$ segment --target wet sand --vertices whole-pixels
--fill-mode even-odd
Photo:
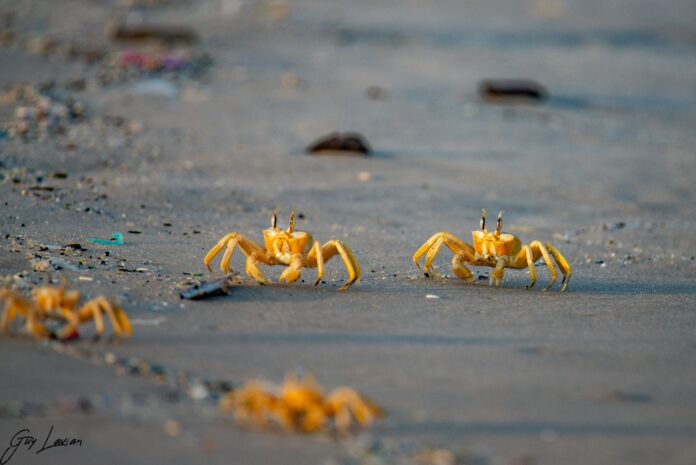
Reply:
[[[690,28],[696,16],[695,2],[679,1],[666,8],[655,2],[394,2],[172,2],[154,7],[130,9],[150,21],[188,24],[202,37],[192,50],[210,54],[215,62],[203,76],[173,75],[175,96],[143,94],[141,77],[97,86],[100,67],[58,56],[43,57],[16,45],[0,48],[0,86],[88,79],[85,90],[61,92],[86,104],[86,118],[68,124],[65,134],[42,134],[26,140],[4,132],[0,143],[2,216],[0,270],[10,281],[30,286],[65,277],[88,298],[103,294],[119,299],[134,322],[134,336],[125,342],[80,340],[71,347],[144,360],[204,378],[241,382],[254,376],[278,381],[295,367],[315,374],[324,387],[352,385],[385,407],[388,416],[358,438],[305,437],[247,429],[220,415],[212,404],[186,398],[164,402],[162,386],[24,338],[2,338],[0,452],[18,429],[82,438],[83,446],[35,454],[20,450],[10,463],[260,463],[307,464],[415,463],[418,449],[446,448],[468,464],[690,464],[696,460],[695,209],[696,38]],[[284,227],[292,207],[299,213],[298,226],[319,240],[342,239],[352,248],[362,268],[362,282],[338,293],[347,273],[338,257],[328,262],[326,281],[314,289],[315,270],[305,270],[297,285],[260,286],[247,279],[227,296],[196,302],[179,300],[181,289],[208,275],[201,258],[225,232],[238,231],[259,242],[275,208]],[[434,231],[450,231],[468,242],[483,209],[504,211],[504,229],[527,241],[554,242],[574,268],[568,292],[540,292],[550,278],[541,260],[536,289],[527,290],[528,272],[509,270],[500,289],[487,287],[488,268],[476,268],[477,285],[452,278],[448,250],[435,263],[444,277],[428,279],[412,265],[411,255]],[[0,0],[0,12],[16,11],[12,29],[24,36],[48,33],[63,39],[77,37],[108,51],[121,49],[104,35],[105,19],[128,8],[78,0],[60,3],[31,0],[18,5]],[[549,88],[550,100],[538,105],[493,105],[480,100],[475,89],[483,78],[530,78]],[[312,157],[302,153],[308,144],[331,131],[360,131],[376,151],[369,157]],[[82,396],[109,398],[109,403],[85,413],[66,407]],[[15,406],[35,402],[56,407],[47,414],[22,415]],[[107,238],[123,232],[123,247],[88,243],[90,237]],[[0,106],[2,122],[11,123],[15,103]],[[50,274],[32,269],[42,259],[52,263]],[[87,250],[61,252],[62,245],[79,243]],[[263,269],[276,282],[281,268]],[[232,262],[244,274],[241,253]]]

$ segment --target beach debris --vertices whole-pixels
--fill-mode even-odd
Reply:
[[[364,172],[359,172],[357,176],[358,181],[363,182],[369,182],[372,178],[372,176],[370,172],[362,171]]]
[[[196,284],[180,293],[180,299],[197,300],[202,300],[208,298],[229,295],[231,288],[231,279],[229,275],[223,278],[208,282],[203,281],[203,282]]]
[[[564,257],[550,242],[542,243],[536,240],[524,245],[512,234],[502,232],[502,212],[499,213],[495,231],[491,234],[486,228],[486,210],[482,211],[480,230],[472,231],[473,247],[447,231],[434,234],[413,255],[413,262],[422,271],[419,261],[425,255],[424,271],[427,277],[436,274],[433,263],[443,245],[447,246],[453,253],[452,268],[455,275],[464,280],[475,282],[476,280],[465,264],[493,267],[488,284],[499,286],[504,274],[505,268],[516,269],[528,268],[531,282],[526,288],[530,289],[536,284],[536,272],[534,263],[542,257],[551,274],[551,280],[545,291],[551,288],[557,279],[557,272],[551,260],[552,256],[563,275],[560,292],[565,291],[571,278],[572,270]]]
[[[440,296],[433,294],[428,294],[424,297],[427,299],[434,300],[439,300],[440,298]]]
[[[146,38],[147,34],[141,39],[125,39],[124,34],[146,32],[143,25],[123,28],[115,27],[111,30],[119,37],[124,37],[123,43],[132,43],[137,50],[115,50],[90,38],[78,37],[63,38],[49,34],[17,34],[14,42],[16,47],[28,53],[37,54],[54,59],[77,61],[98,68],[92,77],[70,78],[60,82],[52,81],[53,87],[73,92],[80,92],[95,86],[102,86],[134,80],[146,75],[165,75],[174,77],[198,79],[208,71],[213,63],[212,57],[207,53],[198,49],[189,39],[193,35],[177,33],[177,26],[165,26],[160,30],[169,36],[163,38]]]
[[[191,28],[185,25],[173,24],[136,24],[130,25],[123,22],[116,22],[109,25],[107,29],[107,34],[112,40],[122,42],[155,42],[166,45],[178,44],[191,45],[196,43],[199,39],[198,34]]]
[[[47,133],[52,134],[65,133],[70,125],[83,118],[85,111],[84,105],[71,98],[64,99],[46,90],[40,90],[37,86],[25,85],[19,85],[5,92],[0,98],[2,104],[15,103],[14,116],[6,127],[8,136],[20,136],[26,139],[34,138],[40,134]]]
[[[26,329],[29,334],[38,339],[54,338],[63,341],[75,339],[79,337],[77,329],[80,324],[93,320],[95,324],[96,336],[100,337],[104,332],[104,313],[111,322],[115,336],[126,337],[131,335],[131,326],[127,316],[120,306],[101,295],[90,300],[78,308],[81,295],[78,291],[66,290],[65,280],[60,287],[44,286],[33,288],[31,300],[17,291],[9,289],[0,290],[0,301],[5,304],[0,325],[0,330],[7,335],[10,331],[10,324],[20,316],[26,323]]]
[[[96,238],[88,238],[87,241],[95,244],[102,245],[124,246],[124,241],[122,233],[118,232],[114,232],[111,238],[107,240]]]
[[[175,71],[181,69],[187,64],[189,57],[185,54],[181,52],[157,53],[159,52],[140,52],[128,50],[120,53],[117,57],[117,64],[123,67],[132,68],[149,72],[168,71]]]
[[[613,222],[609,223],[604,223],[601,228],[605,231],[615,231],[620,230],[626,228],[627,224],[624,222]]]
[[[319,285],[324,275],[324,264],[336,255],[340,256],[349,275],[347,282],[339,290],[345,290],[360,279],[360,268],[349,247],[340,240],[330,240],[323,245],[313,239],[309,233],[295,229],[296,217],[292,210],[287,231],[277,227],[277,211],[272,214],[271,227],[263,231],[265,248],[258,245],[238,232],[231,232],[222,237],[219,241],[207,254],[204,259],[205,266],[211,271],[210,262],[226,247],[219,267],[226,275],[231,269],[229,265],[237,245],[246,256],[246,273],[260,284],[272,284],[259,269],[258,264],[287,267],[281,274],[279,279],[281,283],[292,284],[300,278],[302,268],[317,268],[317,276],[314,285]]]
[[[544,100],[548,97],[548,93],[545,87],[537,82],[531,80],[517,79],[500,79],[496,80],[490,79],[482,81],[479,85],[479,94],[481,98],[490,103],[519,103],[540,102]]]
[[[331,154],[342,155],[367,155],[373,151],[365,138],[359,133],[350,132],[344,133],[335,132],[318,139],[306,148],[306,152],[310,154],[321,155]]]
[[[162,79],[148,79],[139,82],[134,85],[132,90],[133,94],[141,96],[152,96],[170,98],[176,98],[178,94],[178,90],[175,84],[169,81]]]
[[[267,381],[255,379],[249,381],[239,388],[232,391],[221,398],[219,405],[224,412],[233,412],[236,419],[241,422],[261,427],[276,425],[289,431],[306,434],[329,430],[334,430],[340,434],[350,433],[351,428],[366,428],[383,415],[383,410],[376,404],[356,392],[352,387],[338,387],[326,395],[322,387],[317,384],[313,376],[307,374],[300,376],[291,372],[285,378],[282,384],[276,385]]]
[[[32,262],[32,267],[34,271],[39,272],[48,272],[51,268],[51,264],[49,260],[36,260]]]

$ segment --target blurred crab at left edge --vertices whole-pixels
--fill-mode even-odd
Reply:
[[[324,263],[336,255],[340,255],[349,276],[347,281],[339,290],[344,291],[360,279],[360,268],[349,247],[339,240],[331,240],[322,245],[307,232],[295,230],[295,214],[292,210],[287,230],[282,230],[277,227],[277,212],[273,213],[270,228],[263,230],[263,235],[265,248],[258,245],[237,232],[231,232],[222,237],[204,258],[204,264],[211,271],[210,262],[225,248],[220,267],[224,274],[231,270],[229,265],[237,245],[246,257],[246,274],[261,284],[271,284],[258,268],[258,264],[264,264],[270,266],[287,266],[280,276],[279,281],[290,284],[298,280],[304,267],[317,268],[317,276],[314,286],[318,285],[324,274]]]
[[[35,288],[30,299],[26,297],[18,291],[7,289],[0,290],[0,303],[5,303],[0,323],[0,332],[9,333],[11,323],[20,316],[26,321],[26,330],[32,336],[38,339],[44,339],[53,338],[65,341],[79,337],[78,326],[94,319],[96,336],[100,337],[104,332],[104,315],[106,315],[111,323],[115,335],[119,337],[126,337],[131,335],[131,326],[127,316],[120,306],[101,296],[95,298],[78,307],[81,295],[78,291],[66,290],[66,285],[64,281],[59,287],[45,286]]]

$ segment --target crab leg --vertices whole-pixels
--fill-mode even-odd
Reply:
[[[317,267],[317,277],[314,286],[317,286],[321,281],[324,275],[324,258],[322,252],[321,245],[318,241],[314,241],[314,243],[305,261],[305,266],[310,267]]]
[[[473,249],[468,248],[466,244],[458,240],[455,236],[442,236],[427,253],[424,265],[427,272],[434,273],[434,269],[432,264],[440,250],[442,245],[446,245],[454,255],[452,262],[453,270],[458,277],[467,280],[471,280],[471,272],[463,266],[465,262],[473,263],[475,260],[473,253]]]
[[[121,335],[130,336],[130,325],[127,319],[118,306],[114,305],[105,298],[103,297],[97,297],[96,299],[95,305],[103,310],[107,315],[117,336],[123,336]],[[125,327],[123,324],[124,320],[126,323]],[[120,312],[122,315],[118,316]]]
[[[259,269],[257,263],[262,263],[273,266],[274,262],[265,250],[239,233],[233,232],[224,236],[208,253],[204,259],[204,264],[211,272],[210,263],[220,252],[226,246],[226,250],[221,261],[221,269],[224,274],[231,270],[229,266],[234,250],[238,245],[247,258],[245,270],[248,275],[257,281],[263,284],[270,284],[270,282]]]
[[[461,279],[468,281],[474,281],[473,275],[469,269],[464,264],[471,261],[464,253],[458,253],[453,256],[452,261],[452,269],[454,274]]]
[[[16,301],[14,296],[10,295],[7,299],[0,324],[0,328],[4,334],[7,332],[10,322],[14,320],[19,309],[21,309],[20,304]]]
[[[93,299],[85,304],[78,312],[78,319],[80,323],[84,322],[89,321],[90,317],[94,320],[95,329],[97,336],[101,336],[104,331],[104,323],[103,318],[101,314],[99,306],[97,303],[97,299]],[[114,328],[114,331],[118,334],[121,332]]]
[[[452,234],[447,232],[440,232],[435,234],[429,239],[417,250],[413,256],[413,261],[416,266],[423,271],[418,261],[426,254],[425,272],[431,271],[431,265],[443,244],[447,245],[453,253],[465,253],[465,258],[469,261],[473,261],[473,248]],[[471,258],[469,260],[468,254]]]
[[[289,266],[282,272],[279,278],[279,282],[283,282],[289,284],[293,283],[299,279],[303,265],[303,258],[301,254],[296,254],[291,257],[291,262]]]
[[[560,292],[565,291],[572,275],[572,271],[571,268],[561,253],[549,242],[547,242],[546,246],[560,268],[563,275],[562,286]]]
[[[383,415],[381,409],[367,400],[361,398],[359,394],[351,388],[344,387],[336,389],[329,394],[325,402],[325,407],[327,411],[335,416],[335,420],[338,431],[344,433],[349,431],[351,420],[351,413],[355,418],[357,423],[361,426],[366,426],[372,423],[375,418]]]
[[[224,253],[221,261],[220,266],[221,271],[225,274],[230,271],[229,266],[235,248],[238,244],[239,241],[239,237],[231,237],[227,243],[226,249]]]
[[[496,263],[496,265],[491,274],[489,281],[489,286],[492,286],[495,281],[495,287],[499,287],[504,275],[504,270],[506,262],[505,258],[500,258]]]
[[[0,294],[0,298],[7,298],[7,302],[5,306],[0,324],[0,330],[4,333],[8,332],[9,324],[19,315],[24,316],[27,322],[26,327],[29,333],[38,338],[44,338],[48,336],[48,332],[44,326],[39,322],[36,316],[37,312],[32,303],[19,296],[10,293],[6,294]]]
[[[345,244],[338,240],[330,240],[322,246],[321,253],[324,262],[326,262],[336,254],[340,254],[349,275],[349,279],[340,289],[341,291],[345,290],[360,279],[360,268],[351,251]]]
[[[465,265],[466,261],[472,263],[475,259],[466,248],[462,248],[450,238],[440,237],[427,253],[424,265],[427,274],[435,275],[435,270],[432,264],[441,249],[442,245],[446,245],[454,254],[452,258],[452,269],[455,275],[463,280],[472,281],[473,277],[471,272]]]
[[[412,259],[416,267],[420,270],[426,272],[420,267],[419,261],[423,255],[427,253],[441,237],[443,235],[448,233],[443,232],[439,232],[430,237],[413,255]]]
[[[226,235],[209,251],[204,259],[205,266],[211,271],[210,263],[220,252],[223,248],[227,247],[221,263],[221,268],[224,274],[228,271],[228,266],[235,248],[238,243],[244,254],[248,256],[255,252],[261,255],[265,253],[265,250],[253,242],[247,239],[242,234],[235,232],[233,232]]]
[[[524,246],[508,267],[520,269],[526,266],[528,267],[530,275],[530,284],[526,287],[530,289],[536,284],[536,271],[534,265],[534,263],[542,256],[551,274],[551,280],[549,284],[544,290],[545,291],[552,287],[557,278],[557,272],[552,262],[547,248],[539,241],[534,241],[529,244]]]
[[[27,316],[27,331],[34,336],[39,339],[44,339],[49,337],[49,331],[40,323],[37,320],[33,315],[33,312],[30,312]]]
[[[265,251],[261,251],[262,255],[256,252],[252,253],[247,256],[246,262],[246,266],[245,270],[247,275],[251,277],[261,284],[267,285],[271,284],[270,280],[260,271],[257,265],[259,262],[271,265],[274,263],[270,258],[266,257]]]
[[[433,275],[436,274],[435,270],[432,265],[438,254],[441,248],[444,243],[443,237],[439,237],[429,250],[427,252],[425,256],[425,260],[424,265],[425,273]],[[452,251],[456,254],[458,252]]]
[[[529,244],[533,250],[536,259],[538,259],[538,253],[540,252],[543,257],[544,261],[548,268],[551,274],[551,280],[547,287],[543,290],[546,291],[551,288],[557,279],[557,272],[549,255],[549,253],[545,246],[539,241],[534,241]]]
[[[509,265],[510,268],[521,269],[528,266],[530,277],[530,283],[527,287],[527,289],[533,288],[536,282],[536,270],[534,266],[535,261],[539,258],[539,251],[537,248],[537,255],[534,254],[530,245],[524,245],[520,251],[515,257]]]

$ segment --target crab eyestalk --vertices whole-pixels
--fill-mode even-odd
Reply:
[[[294,208],[291,212],[289,223],[289,226],[287,232],[291,234],[293,233],[295,228],[296,218],[294,210]]]
[[[480,225],[480,229],[483,231],[485,231],[486,219],[486,210],[484,209],[482,209],[482,215]]]
[[[271,221],[271,225],[272,229],[277,229],[277,210],[273,210],[275,211],[272,214]]]
[[[500,211],[498,217],[497,222],[495,235],[498,236],[501,234],[502,228],[502,211]]]

